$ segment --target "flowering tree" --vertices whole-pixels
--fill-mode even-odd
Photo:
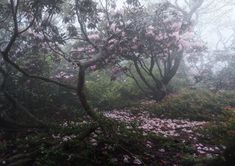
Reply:
[[[132,64],[140,79],[144,83],[145,87],[141,87],[136,76],[132,72],[130,68],[128,74],[128,75],[132,77],[136,82],[138,86],[143,90],[141,91],[146,91],[146,87],[151,93],[153,98],[157,100],[161,100],[166,94],[166,87],[177,71],[183,56],[193,56],[204,49],[204,47],[202,43],[195,40],[194,35],[193,29],[193,25],[190,21],[188,15],[171,6],[171,4],[168,3],[164,4],[160,4],[157,8],[155,13],[147,13],[148,17],[140,18],[142,19],[141,24],[137,24],[137,26],[131,27],[130,30],[134,34],[132,40],[128,43],[130,43],[130,51],[128,52],[128,56],[124,55],[125,58],[133,62]]]
[[[121,10],[116,9],[115,1],[109,0],[102,1],[84,0],[76,0],[72,1],[60,0],[47,1],[39,0],[12,0],[0,2],[1,11],[0,16],[1,21],[0,30],[0,34],[1,64],[0,71],[3,77],[1,85],[1,90],[8,100],[35,119],[38,123],[42,122],[36,118],[15,98],[8,93],[7,84],[9,79],[18,75],[33,79],[55,84],[71,90],[76,91],[81,104],[88,114],[96,121],[100,121],[99,117],[88,104],[84,90],[86,71],[91,71],[110,65],[115,66],[122,65],[129,61],[134,65],[135,69],[144,83],[153,93],[155,98],[159,100],[163,98],[165,94],[165,87],[174,75],[175,75],[184,51],[189,50],[197,51],[198,45],[192,47],[192,27],[188,20],[190,14],[186,16],[180,11],[169,3],[165,3],[157,8],[156,12],[150,13],[136,0],[126,1],[126,7]],[[18,63],[24,58],[31,59],[32,55],[41,55],[52,58],[55,64],[59,64],[58,59],[68,66],[72,70],[78,73],[77,82],[77,86],[69,85],[59,81],[57,78],[64,77],[64,78],[75,77],[75,75],[67,75],[63,72],[56,75],[36,74],[32,72],[31,67],[40,66],[36,65],[35,61],[30,61],[31,65],[23,64]],[[142,72],[144,72],[155,81],[155,85],[150,85]],[[154,68],[159,70],[160,77],[158,78],[153,74]],[[124,71],[128,72],[128,65]],[[75,46],[70,49],[71,43]],[[15,72],[10,72],[13,68]],[[118,70],[113,70],[115,74]]]
[[[169,3],[161,3],[157,5],[154,11],[150,12],[138,4],[124,8],[123,10],[108,14],[103,17],[103,21],[99,24],[99,28],[88,36],[92,41],[99,43],[106,41],[106,58],[100,65],[92,66],[92,69],[98,68],[104,64],[113,64],[114,68],[112,70],[114,74],[118,72],[123,71],[129,76],[133,78],[140,89],[147,94],[151,92],[151,97],[157,100],[161,100],[166,94],[166,87],[177,71],[181,60],[184,55],[192,56],[204,49],[203,44],[194,38],[193,24],[191,23],[190,18],[198,7],[200,7],[202,0],[199,4],[195,5],[190,12],[186,13],[181,11],[175,6]],[[79,46],[74,55],[80,55],[84,53],[89,56],[94,56],[94,49],[88,46],[89,47],[81,49]],[[106,36],[108,33],[112,36],[107,43]],[[138,76],[133,74],[133,69],[135,70]],[[140,86],[142,85],[139,80],[144,83],[144,87]]]
[[[114,2],[112,1],[97,2],[90,0],[77,0],[71,1],[55,0],[51,1],[31,0],[22,1],[18,0],[1,1],[0,6],[1,11],[0,16],[1,21],[0,30],[1,40],[0,38],[1,65],[0,70],[2,78],[1,85],[1,90],[7,99],[11,102],[20,110],[24,111],[42,125],[42,122],[31,114],[29,110],[25,107],[15,98],[10,94],[7,85],[10,79],[24,76],[28,78],[42,81],[60,86],[77,92],[81,104],[86,111],[94,120],[99,121],[99,117],[97,115],[89,106],[87,102],[85,92],[84,94],[85,75],[86,69],[93,69],[106,64],[110,62],[111,59],[107,49],[111,43],[109,42],[116,36],[122,32],[97,34],[100,24],[102,18],[109,18],[109,12],[115,8]],[[21,59],[31,59],[32,55],[44,55],[47,57],[53,58],[55,63],[59,59],[76,71],[79,69],[77,81],[77,86],[68,85],[55,79],[62,76],[67,76],[62,72],[55,76],[48,75],[44,74],[40,75],[34,72],[31,68],[37,66],[35,61],[30,61],[30,65],[22,63]],[[74,58],[72,54],[73,50],[68,51],[70,44],[75,42],[80,41],[79,48],[86,54],[83,59],[81,54]],[[130,1],[127,3],[135,5],[135,2]],[[107,28],[111,28],[111,24],[107,24]],[[100,39],[102,34],[102,41]]]

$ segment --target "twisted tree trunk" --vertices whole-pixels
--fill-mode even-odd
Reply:
[[[99,117],[98,116],[94,110],[92,110],[88,102],[84,91],[85,79],[85,72],[86,68],[82,65],[80,65],[78,78],[77,89],[77,94],[79,98],[81,104],[84,109],[91,118],[98,122],[99,121]]]

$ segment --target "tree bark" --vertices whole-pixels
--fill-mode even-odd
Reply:
[[[88,102],[84,91],[85,79],[85,70],[86,68],[82,65],[80,65],[78,78],[77,89],[77,94],[79,98],[81,104],[84,109],[90,117],[94,119],[94,120],[98,122],[99,121],[99,117],[98,116],[94,110],[92,110]]]

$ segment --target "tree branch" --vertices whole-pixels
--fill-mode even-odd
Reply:
[[[7,54],[2,53],[3,55],[3,57],[4,61],[5,61],[12,66],[21,73],[26,76],[33,79],[38,79],[46,82],[55,84],[68,89],[75,90],[76,90],[76,88],[72,86],[68,85],[52,80],[51,79],[39,76],[31,75],[17,65],[17,64],[10,60]]]

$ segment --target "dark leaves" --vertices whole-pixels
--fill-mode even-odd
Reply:
[[[139,1],[140,0],[126,0],[126,3],[130,5],[132,5],[136,7],[140,6],[141,5]]]
[[[68,32],[70,37],[77,36],[78,34],[76,27],[73,25],[69,25],[67,28]]]

